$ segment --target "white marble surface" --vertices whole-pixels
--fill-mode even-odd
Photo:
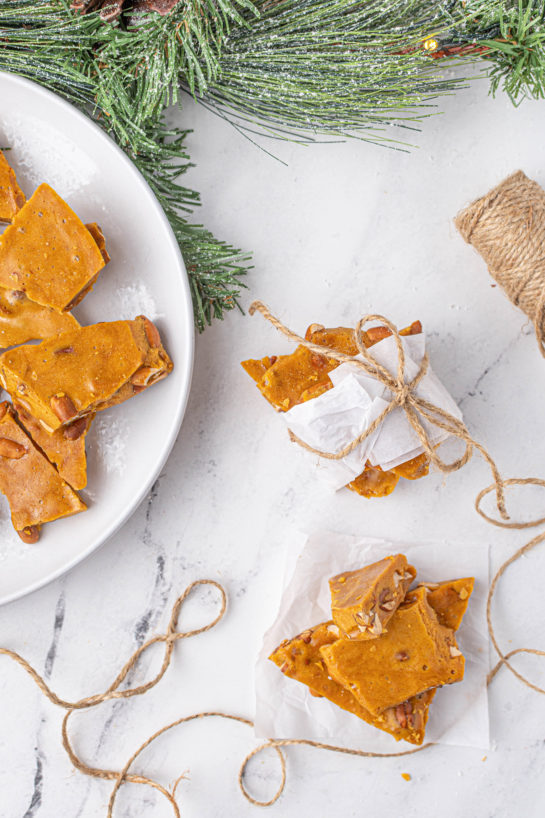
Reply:
[[[187,414],[174,451],[148,499],[114,539],[75,571],[33,595],[0,609],[0,644],[18,650],[32,662],[61,696],[78,698],[104,689],[135,645],[165,626],[173,600],[193,578],[212,577],[224,583],[229,595],[229,614],[216,630],[176,647],[174,663],[161,685],[144,697],[75,716],[75,747],[90,764],[118,769],[147,734],[173,719],[198,710],[221,709],[252,716],[252,667],[262,634],[274,613],[285,554],[297,531],[327,528],[347,533],[410,540],[436,540],[450,549],[460,542],[490,541],[495,565],[530,536],[493,529],[478,518],[471,507],[476,491],[490,481],[485,465],[477,459],[446,479],[436,474],[415,484],[405,483],[387,500],[368,502],[346,491],[333,495],[314,479],[310,458],[288,443],[285,429],[237,365],[242,358],[286,348],[264,321],[233,313],[197,339],[194,383]],[[304,148],[275,142],[273,146],[286,165],[274,161],[214,116],[188,102],[183,121],[193,128],[191,182],[203,192],[202,218],[217,234],[256,252],[243,304],[259,296],[300,331],[310,322],[352,323],[365,311],[383,311],[400,324],[420,317],[428,330],[433,365],[461,405],[472,432],[489,447],[508,476],[544,475],[542,402],[545,368],[528,324],[490,281],[480,258],[458,237],[451,220],[459,208],[519,166],[545,186],[542,138],[545,126],[545,104],[532,103],[513,110],[506,99],[489,100],[484,83],[445,102],[445,115],[428,121],[412,155],[353,142]],[[268,813],[272,816],[400,815],[483,816],[544,815],[545,699],[524,688],[505,669],[490,690],[492,745],[488,751],[440,747],[403,759],[365,760],[298,748],[288,750],[288,779],[284,796]],[[76,773],[60,746],[61,712],[44,700],[22,670],[0,657],[0,815],[4,818],[104,817],[111,785]],[[138,767],[168,785],[183,771],[189,771],[179,790],[183,816],[243,816],[261,813],[243,800],[235,783],[239,762],[254,742],[247,727],[199,722],[177,732],[147,751]],[[542,630],[545,547],[510,570],[498,595],[496,622],[503,646],[545,646]],[[120,794],[117,816],[169,815],[168,806],[144,788],[130,785]],[[276,766],[262,759],[253,765],[252,788],[263,797],[275,789]],[[537,682],[544,679],[542,663],[519,660]],[[157,665],[158,657],[144,664],[140,680]],[[202,617],[212,613],[211,598],[205,595]],[[533,509],[545,502],[536,492]],[[411,773],[409,784],[399,774]]]

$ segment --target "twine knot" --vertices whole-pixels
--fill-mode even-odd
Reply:
[[[408,384],[402,383],[404,384],[398,384],[395,391],[394,400],[397,406],[403,408],[407,402],[411,394],[411,390]]]

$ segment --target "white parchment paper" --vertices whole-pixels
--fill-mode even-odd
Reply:
[[[337,744],[379,752],[390,751],[408,745],[369,725],[325,699],[313,697],[306,686],[287,677],[267,658],[283,639],[294,636],[309,627],[331,618],[328,579],[341,571],[353,570],[391,554],[404,553],[417,570],[417,581],[440,581],[468,576],[475,576],[475,588],[456,639],[466,659],[464,681],[439,689],[431,705],[425,740],[445,744],[489,748],[489,732],[486,678],[489,668],[489,653],[486,623],[486,598],[489,582],[489,546],[481,544],[411,544],[323,532],[308,536],[294,566],[294,556],[289,560],[277,618],[266,634],[256,667],[256,705],[255,728],[256,736],[265,737],[327,740]]]
[[[315,398],[295,406],[282,416],[288,427],[301,439],[317,450],[332,453],[339,451],[366,430],[387,406],[391,397],[390,390],[349,362],[333,369],[329,376],[335,387]],[[420,454],[424,451],[403,410],[398,407],[391,411],[376,431],[348,456],[339,461],[318,458],[319,473],[335,489],[341,488],[361,474],[367,460],[386,471]],[[461,420],[462,414],[454,400],[430,367],[416,388],[414,393]],[[417,375],[425,350],[425,333],[401,338],[405,356],[405,382],[409,383]],[[393,374],[397,375],[398,355],[395,340],[391,335],[376,344],[369,350],[373,357]],[[449,437],[445,432],[422,418],[422,423],[432,445],[437,445]]]

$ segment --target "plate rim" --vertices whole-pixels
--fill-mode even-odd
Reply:
[[[89,547],[61,567],[54,570],[21,590],[0,596],[0,607],[27,596],[42,588],[69,572],[106,544],[133,515],[144,500],[164,466],[177,439],[185,413],[191,389],[194,361],[195,327],[192,299],[187,270],[181,251],[171,226],[160,204],[150,186],[134,163],[117,143],[89,117],[60,95],[31,80],[13,73],[0,70],[0,82],[7,81],[46,98],[56,104],[83,123],[106,145],[116,153],[118,157],[132,172],[153,204],[166,230],[178,261],[181,275],[181,284],[186,296],[183,307],[186,342],[184,374],[171,427],[157,465],[134,498],[105,530],[104,534],[95,539]]]

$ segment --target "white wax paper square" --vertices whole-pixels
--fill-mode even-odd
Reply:
[[[392,554],[404,553],[417,570],[417,581],[440,581],[468,576],[475,576],[475,588],[456,639],[466,659],[464,681],[439,689],[431,705],[425,740],[442,744],[469,746],[487,749],[489,745],[488,703],[486,679],[489,669],[489,651],[486,621],[486,598],[489,582],[489,544],[411,544],[322,532],[308,537],[295,563],[287,566],[285,583],[276,620],[265,636],[256,667],[256,703],[255,732],[261,737],[325,740],[336,744],[378,752],[386,752],[410,746],[405,742],[397,742],[389,735],[369,725],[325,699],[313,697],[306,686],[286,676],[267,658],[282,640],[296,635],[311,626],[331,618],[328,579],[342,571],[353,570]]]
[[[333,452],[339,451],[349,442],[357,438],[387,406],[386,402],[377,397],[372,399],[353,373],[349,372],[336,387],[311,400],[295,406],[283,416],[288,420],[288,427],[299,437],[314,448],[322,451]],[[363,470],[381,429],[377,429],[352,452],[341,460],[320,459],[320,464],[324,469],[324,476],[334,489],[340,489],[356,478]]]
[[[302,440],[317,450],[332,453],[338,452],[367,429],[387,406],[391,398],[391,392],[378,381],[350,363],[344,363],[329,373],[334,388],[313,399],[295,406],[282,416],[288,427]],[[336,489],[343,487],[362,472],[366,461],[385,470],[391,469],[421,454],[424,450],[403,409],[397,406],[386,417],[377,430],[354,451],[341,460],[319,459],[319,473]],[[459,419],[463,417],[454,400],[429,366],[428,370],[416,388],[416,394]],[[405,355],[405,383],[411,382],[418,373],[425,350],[425,333],[403,337],[401,341]],[[372,346],[370,354],[393,375],[397,377],[398,355],[395,339],[391,335]],[[447,438],[449,434],[420,417],[431,444],[436,446]]]

